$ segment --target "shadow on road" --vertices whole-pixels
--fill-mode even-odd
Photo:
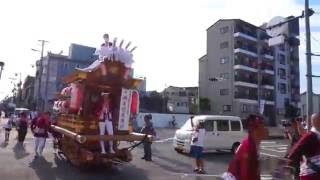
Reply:
[[[27,153],[24,146],[22,145],[24,144],[19,143],[15,143],[17,144],[13,147],[13,151],[16,159],[21,159],[29,155],[29,153]]]
[[[2,148],[6,148],[8,145],[8,143],[6,142],[2,142],[0,146]]]
[[[95,167],[83,169],[76,168],[69,163],[67,161],[64,157],[59,155],[55,153],[54,162],[52,163],[43,158],[39,158],[35,159],[30,163],[30,167],[34,169],[40,180],[53,180],[57,179],[62,180],[69,180],[73,179],[80,180],[86,180],[90,179],[99,180],[107,180],[131,179],[133,178],[139,180],[150,180],[147,176],[147,172],[134,166],[130,165],[125,165],[108,169],[104,167]]]
[[[46,159],[42,157],[37,157],[39,158],[34,158],[32,162],[30,163],[29,167],[31,167],[35,172],[39,178],[41,180],[54,180],[56,179],[56,175],[52,169],[52,163],[47,161]]]
[[[170,172],[173,172],[178,173],[183,172],[187,169],[192,169],[192,165],[190,161],[190,164],[184,162],[178,161],[174,160],[176,159],[171,159],[167,157],[161,155],[157,153],[153,153],[153,156],[159,159],[156,160],[158,161],[153,161],[153,163]]]

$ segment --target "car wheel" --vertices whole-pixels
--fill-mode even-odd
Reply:
[[[184,153],[183,152],[183,150],[181,149],[175,148],[175,151],[180,154]]]
[[[231,150],[232,154],[235,154],[240,144],[241,143],[237,142],[233,144]]]

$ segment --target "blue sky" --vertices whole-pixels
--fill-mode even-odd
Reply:
[[[309,5],[320,5],[320,1],[318,0],[309,0]],[[303,4],[304,6],[305,0],[297,0],[295,1],[299,4]]]

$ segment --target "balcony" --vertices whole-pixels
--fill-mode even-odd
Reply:
[[[265,104],[268,105],[274,105],[275,104],[274,100],[267,100],[262,98],[262,100],[265,100]]]
[[[241,69],[253,72],[258,72],[257,69],[257,59],[255,59],[245,55],[243,55],[237,54],[239,55],[235,55],[234,60],[234,69]]]
[[[266,77],[262,78],[261,85],[269,85],[274,86],[274,84],[273,80],[272,80],[268,78],[264,78]]]
[[[267,63],[263,63],[261,66],[262,73],[263,72],[267,74],[274,75],[274,66],[271,64]]]
[[[257,49],[254,44],[240,41],[236,41],[234,47],[234,53],[240,53],[248,55],[254,57],[258,57],[257,53]]]
[[[238,101],[245,103],[258,103],[258,102],[257,99],[258,101],[257,89],[253,88],[241,87],[235,87],[235,99]]]
[[[241,32],[236,32],[235,34],[234,32],[234,37],[238,37],[249,40],[255,42],[257,42],[257,38],[253,36],[251,35],[253,34],[248,34]]]
[[[262,89],[261,94],[261,99],[268,101],[274,101],[274,97],[275,99],[274,95],[274,91],[272,90]]]
[[[252,56],[253,57],[258,57],[257,53],[249,51],[245,49],[237,47],[237,48],[234,49],[234,53],[241,53]]]
[[[273,51],[272,50],[268,48],[264,48],[261,53],[265,59],[271,60],[275,60],[274,59]]]
[[[258,70],[254,68],[243,65],[234,65],[234,70],[241,70],[239,69],[253,72],[258,72]]]
[[[235,71],[235,81],[234,85],[243,86],[247,87],[256,88],[258,87],[257,83],[258,83],[257,77],[254,73],[244,72],[246,71],[237,70],[239,71]]]

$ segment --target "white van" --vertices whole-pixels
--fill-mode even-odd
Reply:
[[[193,119],[194,124],[196,124],[200,121],[204,121],[206,131],[204,145],[204,152],[208,152],[214,150],[231,150],[233,154],[237,149],[246,134],[243,130],[243,126],[240,118],[233,116],[208,115],[201,115],[199,116],[195,116]],[[182,152],[189,153],[190,151],[191,136],[192,134],[191,120],[189,118],[185,123],[180,129],[176,131],[173,142],[174,149],[178,152]]]

